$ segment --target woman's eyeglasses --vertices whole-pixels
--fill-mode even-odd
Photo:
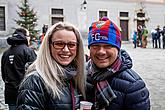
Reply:
[[[77,44],[79,43],[75,42],[66,42],[68,43],[61,41],[55,41],[51,42],[51,43],[55,49],[63,49],[67,44],[68,49],[71,50],[76,50],[77,48]]]

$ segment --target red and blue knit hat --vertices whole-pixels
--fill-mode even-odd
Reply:
[[[92,24],[89,28],[88,39],[88,47],[89,49],[92,44],[100,43],[104,43],[109,44],[116,47],[120,50],[121,44],[121,35],[120,30],[112,21],[107,18],[102,18],[101,20],[93,23]]]

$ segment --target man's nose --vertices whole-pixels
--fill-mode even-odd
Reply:
[[[106,53],[106,49],[102,46],[101,45],[98,51],[98,53],[105,54]]]

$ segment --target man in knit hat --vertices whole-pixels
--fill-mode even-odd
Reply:
[[[86,93],[87,97],[87,100],[93,103],[93,105],[92,110],[150,110],[150,105],[149,92],[144,82],[137,73],[133,70],[132,69],[132,61],[130,57],[127,52],[121,49],[121,36],[119,28],[110,20],[106,18],[104,18],[99,21],[93,22],[91,26],[89,27],[88,40],[88,47],[90,50],[90,56],[91,60],[88,61],[87,68],[88,73],[87,76],[87,89]]]

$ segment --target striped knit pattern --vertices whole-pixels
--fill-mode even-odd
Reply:
[[[119,28],[110,20],[106,19],[106,21],[99,21],[92,23],[93,24],[89,27],[88,40],[88,47],[89,47],[93,44],[100,43],[104,43],[109,44],[118,48],[119,50],[121,46],[121,36]]]

